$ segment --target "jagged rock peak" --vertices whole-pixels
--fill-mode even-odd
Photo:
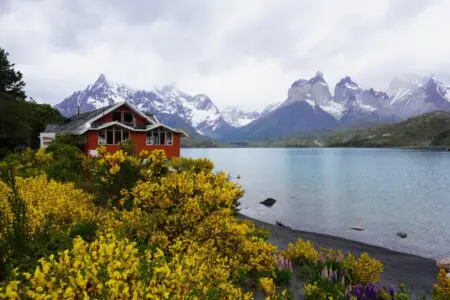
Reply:
[[[298,80],[297,80],[293,83],[291,87],[299,87],[306,86],[309,82],[308,80],[304,79],[300,79]]]
[[[202,109],[213,109],[216,111],[218,110],[211,99],[211,98],[204,94],[198,94],[193,97],[194,100],[197,101],[197,106]]]
[[[321,71],[317,71],[315,76],[310,79],[309,82],[311,84],[318,83],[316,82],[321,82],[326,84],[326,82],[323,77],[323,73]]]
[[[426,85],[430,85],[437,86],[442,85],[442,83],[438,81],[436,77],[434,75],[431,75],[426,79],[425,84]]]
[[[370,88],[366,91],[370,94],[376,97],[385,99],[389,99],[389,96],[385,93],[381,91],[376,91],[375,89],[371,88]]]
[[[206,101],[211,102],[212,100],[207,95],[203,94],[198,94],[193,97],[201,101]]]
[[[306,79],[300,79],[294,82],[291,87],[303,87],[308,85],[312,85],[318,82],[320,82],[324,84],[327,84],[323,77],[323,73],[321,71],[317,71],[315,76],[314,76],[308,80]]]
[[[97,82],[107,82],[106,77],[103,73],[101,73],[96,81]]]
[[[90,86],[92,90],[93,89],[99,88],[103,87],[108,86],[108,82],[105,75],[102,73],[101,73],[95,82]]]
[[[358,84],[352,80],[350,76],[346,76],[340,80],[336,85],[339,86],[343,86],[358,87]]]

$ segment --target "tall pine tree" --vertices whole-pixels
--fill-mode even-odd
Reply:
[[[21,72],[14,69],[14,64],[9,62],[8,57],[9,53],[5,50],[0,47],[0,96],[7,97],[12,99],[21,100],[25,99],[26,97],[24,90],[25,84],[22,78]]]

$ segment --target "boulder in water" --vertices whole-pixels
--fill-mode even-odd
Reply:
[[[403,232],[397,232],[396,235],[402,238],[406,238],[407,236],[407,234]]]
[[[349,228],[357,231],[363,231],[365,228],[362,226],[349,226]]]
[[[290,229],[291,229],[291,227],[287,225],[285,225],[279,221],[277,221],[275,222],[276,226],[283,228]]]
[[[263,201],[259,203],[262,204],[268,207],[270,207],[274,205],[276,201],[276,200],[272,198],[268,198]]]

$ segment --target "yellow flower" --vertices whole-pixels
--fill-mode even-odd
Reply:
[[[259,282],[261,287],[265,293],[266,295],[270,296],[274,294],[275,294],[275,290],[276,288],[272,278],[264,277],[263,277],[259,279]]]
[[[299,238],[295,244],[289,243],[286,251],[285,252],[284,256],[291,260],[295,263],[300,264],[317,264],[319,261],[319,254],[310,241],[304,241]]]
[[[433,287],[433,299],[440,300],[450,299],[450,279],[447,275],[446,271],[444,269],[440,269],[438,274],[437,277],[437,282]]]

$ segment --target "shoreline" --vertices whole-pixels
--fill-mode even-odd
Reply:
[[[389,287],[398,287],[400,283],[405,284],[407,289],[410,290],[412,295],[417,296],[425,295],[431,298],[432,289],[433,285],[436,281],[436,276],[438,272],[436,265],[435,260],[411,254],[404,253],[373,245],[329,235],[281,227],[261,221],[252,218],[239,213],[238,218],[244,220],[250,220],[254,222],[257,227],[262,227],[270,232],[269,242],[275,245],[280,249],[285,249],[289,243],[293,243],[299,238],[306,240],[310,240],[317,248],[321,247],[338,249],[358,255],[363,252],[367,252],[370,256],[379,260],[383,263],[384,271],[381,277],[380,284]],[[302,286],[294,282],[292,288],[296,294],[302,290]]]

